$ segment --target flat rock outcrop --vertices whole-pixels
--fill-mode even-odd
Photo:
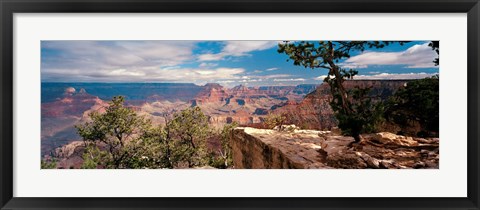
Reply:
[[[328,131],[306,130],[299,130],[294,124],[274,130],[243,127],[234,130],[232,139],[233,159],[235,168],[260,169],[276,168],[281,169],[291,168],[295,169],[322,168],[360,169],[364,168],[385,169],[426,168],[439,169],[439,138],[427,138],[429,139],[402,136],[386,132],[362,135],[363,140],[355,144],[350,144],[354,141],[352,137],[342,136]]]
[[[251,168],[255,169],[284,168],[328,168],[324,163],[324,157],[320,151],[322,139],[318,135],[325,131],[303,130],[295,130],[292,132],[287,132],[265,129],[258,129],[246,127],[235,129],[233,133],[233,144],[232,142],[233,158],[235,168]]]

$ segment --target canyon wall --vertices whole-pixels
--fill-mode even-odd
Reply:
[[[329,130],[338,125],[338,123],[335,117],[332,109],[330,105],[332,98],[329,85],[327,83],[323,83],[314,90],[314,91],[306,95],[304,99],[299,103],[291,102],[280,105],[272,108],[271,112],[277,114],[281,114],[287,117],[287,123],[297,125],[304,129]],[[348,80],[343,83],[347,90],[358,87],[361,88],[370,88],[370,95],[378,98],[381,100],[385,100],[399,89],[405,86],[410,80]]]

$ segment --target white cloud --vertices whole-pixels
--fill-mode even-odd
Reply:
[[[315,80],[319,80],[323,81],[327,76],[328,75],[321,75],[321,76],[313,78]]]
[[[249,52],[262,50],[269,49],[278,45],[278,41],[226,41],[220,53],[208,53],[199,55],[198,58],[199,61],[216,61],[221,60],[228,56],[247,56]]]
[[[275,46],[277,46],[278,42],[276,41],[227,41],[225,46],[222,51],[230,55],[237,56],[242,56],[249,52],[263,50],[271,48]]]
[[[217,68],[215,69],[180,69],[160,70],[153,74],[148,76],[153,80],[168,81],[188,82],[195,81],[205,81],[223,79],[236,79],[240,78],[239,74],[242,74],[245,70],[241,68]]]
[[[128,71],[125,69],[117,69],[119,70],[114,70],[107,72],[108,75],[113,76],[130,76],[134,77],[139,76],[145,76],[145,74],[144,72],[134,71]]]
[[[177,65],[193,58],[192,51],[196,43],[188,41],[97,41],[42,41],[42,50],[48,51],[53,49],[62,53],[55,56],[42,56],[42,68],[59,68],[63,67],[91,69],[91,70],[100,69],[117,69],[126,66],[137,66],[142,67],[155,66],[159,66],[163,67]]]
[[[275,71],[280,69],[275,67],[273,68],[269,68],[265,70],[267,71]]]
[[[132,70],[121,69],[113,70],[101,70],[93,72],[84,72],[80,69],[50,69],[45,71],[42,77],[46,77],[45,79],[50,81],[54,80],[58,77],[62,78],[64,82],[80,82],[84,81],[101,82],[105,81],[118,82],[136,81],[149,82],[176,82],[189,83],[208,82],[214,80],[221,80],[241,79],[241,75],[246,71],[242,68],[217,68],[213,69],[191,68],[160,68],[153,70],[146,70],[142,69]]]
[[[365,52],[359,55],[348,58],[345,62],[339,65],[345,68],[366,68],[370,65],[405,65],[409,68],[431,68],[435,67],[433,60],[439,55],[428,46],[428,42],[420,45],[415,45],[402,52]]]
[[[255,75],[249,76],[250,78],[265,79],[281,78],[292,77],[292,75],[288,74],[273,74],[271,75]]]
[[[198,56],[198,60],[201,61],[215,61],[222,60],[224,56],[227,56],[223,53],[221,53],[215,54],[208,53],[206,54],[202,54]]]
[[[428,73],[422,72],[420,73],[381,73],[370,75],[358,75],[354,76],[355,81],[356,80],[390,80],[409,79],[420,79],[433,76],[437,74],[435,73]],[[328,76],[326,75],[321,75],[321,76],[313,78],[314,80],[318,80],[322,81]]]
[[[423,72],[419,73],[401,73],[397,74],[391,73],[383,73],[372,75],[357,75],[353,78],[356,80],[389,80],[408,79],[420,79],[433,76],[437,74],[435,73],[426,73]]]
[[[362,64],[363,65],[351,64],[347,64],[343,63],[338,65],[345,69],[355,69],[368,68],[368,65]]]
[[[142,81],[150,79],[150,75],[154,75],[162,70],[166,71],[169,69],[178,69],[177,65],[180,65],[194,58],[192,52],[196,42],[186,41],[42,41],[42,60],[41,65],[42,81]]]
[[[283,82],[298,81],[305,81],[305,79],[303,78],[292,78],[288,79],[274,79],[275,82]]]
[[[192,61],[195,42],[185,41],[44,41],[42,44],[42,81],[82,82],[86,81],[97,82],[177,82],[195,83],[208,82],[215,80],[232,80],[239,79],[245,74],[245,69],[241,68],[227,68],[217,67],[218,64],[210,62],[205,62],[198,64],[198,68],[181,67],[184,63]]]
[[[219,80],[221,81],[216,81],[216,83],[225,84],[234,83],[238,81],[232,80]]]
[[[206,67],[215,67],[219,65],[215,63],[206,63],[204,62],[200,64],[199,63],[199,67],[203,68]]]

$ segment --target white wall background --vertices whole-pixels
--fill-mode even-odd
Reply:
[[[105,197],[126,196],[130,197],[197,196],[203,197],[215,196],[346,197],[404,197],[466,197],[467,181],[466,164],[467,126],[467,21],[466,14],[15,14],[14,21],[14,197]],[[440,40],[441,45],[440,88],[440,169],[436,170],[227,170],[40,170],[40,40],[286,40],[304,40]],[[283,30],[285,25],[298,25],[312,30]]]

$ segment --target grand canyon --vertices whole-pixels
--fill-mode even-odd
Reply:
[[[226,124],[236,123],[240,126],[261,128],[267,114],[279,114],[287,116],[287,124],[297,125],[297,129],[328,131],[336,128],[338,123],[330,106],[331,95],[328,84],[306,84],[294,86],[272,86],[250,87],[242,85],[229,88],[213,83],[202,85],[174,83],[127,83],[123,84],[109,83],[42,83],[42,148],[41,153],[42,157],[57,156],[74,146],[78,146],[82,140],[74,126],[89,121],[89,114],[93,112],[104,113],[109,101],[112,97],[122,94],[126,99],[125,106],[150,120],[154,125],[165,125],[165,118],[174,113],[190,107],[200,107],[208,118],[208,123],[214,127],[220,128]],[[344,82],[347,88],[362,87],[370,87],[372,93],[384,100],[406,85],[410,80],[353,80]],[[81,162],[79,155],[70,153],[65,159],[67,167],[78,167]],[[279,135],[278,139],[285,138]],[[77,160],[72,162],[72,158]]]
[[[92,112],[102,112],[114,96],[123,95],[126,99],[126,106],[147,117],[155,124],[165,124],[165,116],[192,106],[199,106],[208,117],[209,123],[218,127],[228,123],[236,122],[242,125],[260,123],[267,114],[276,110],[280,111],[282,107],[302,103],[304,96],[316,90],[316,85],[249,87],[241,85],[230,88],[225,88],[218,84],[206,84],[202,86],[191,84],[138,83],[132,84],[98,83],[42,83],[42,155],[49,154],[53,149],[76,140],[82,140],[77,134],[74,125],[84,122],[88,119],[88,114]]]
[[[134,41],[42,41],[41,84],[41,169],[338,169],[439,169],[439,41],[190,41],[132,40]]]

